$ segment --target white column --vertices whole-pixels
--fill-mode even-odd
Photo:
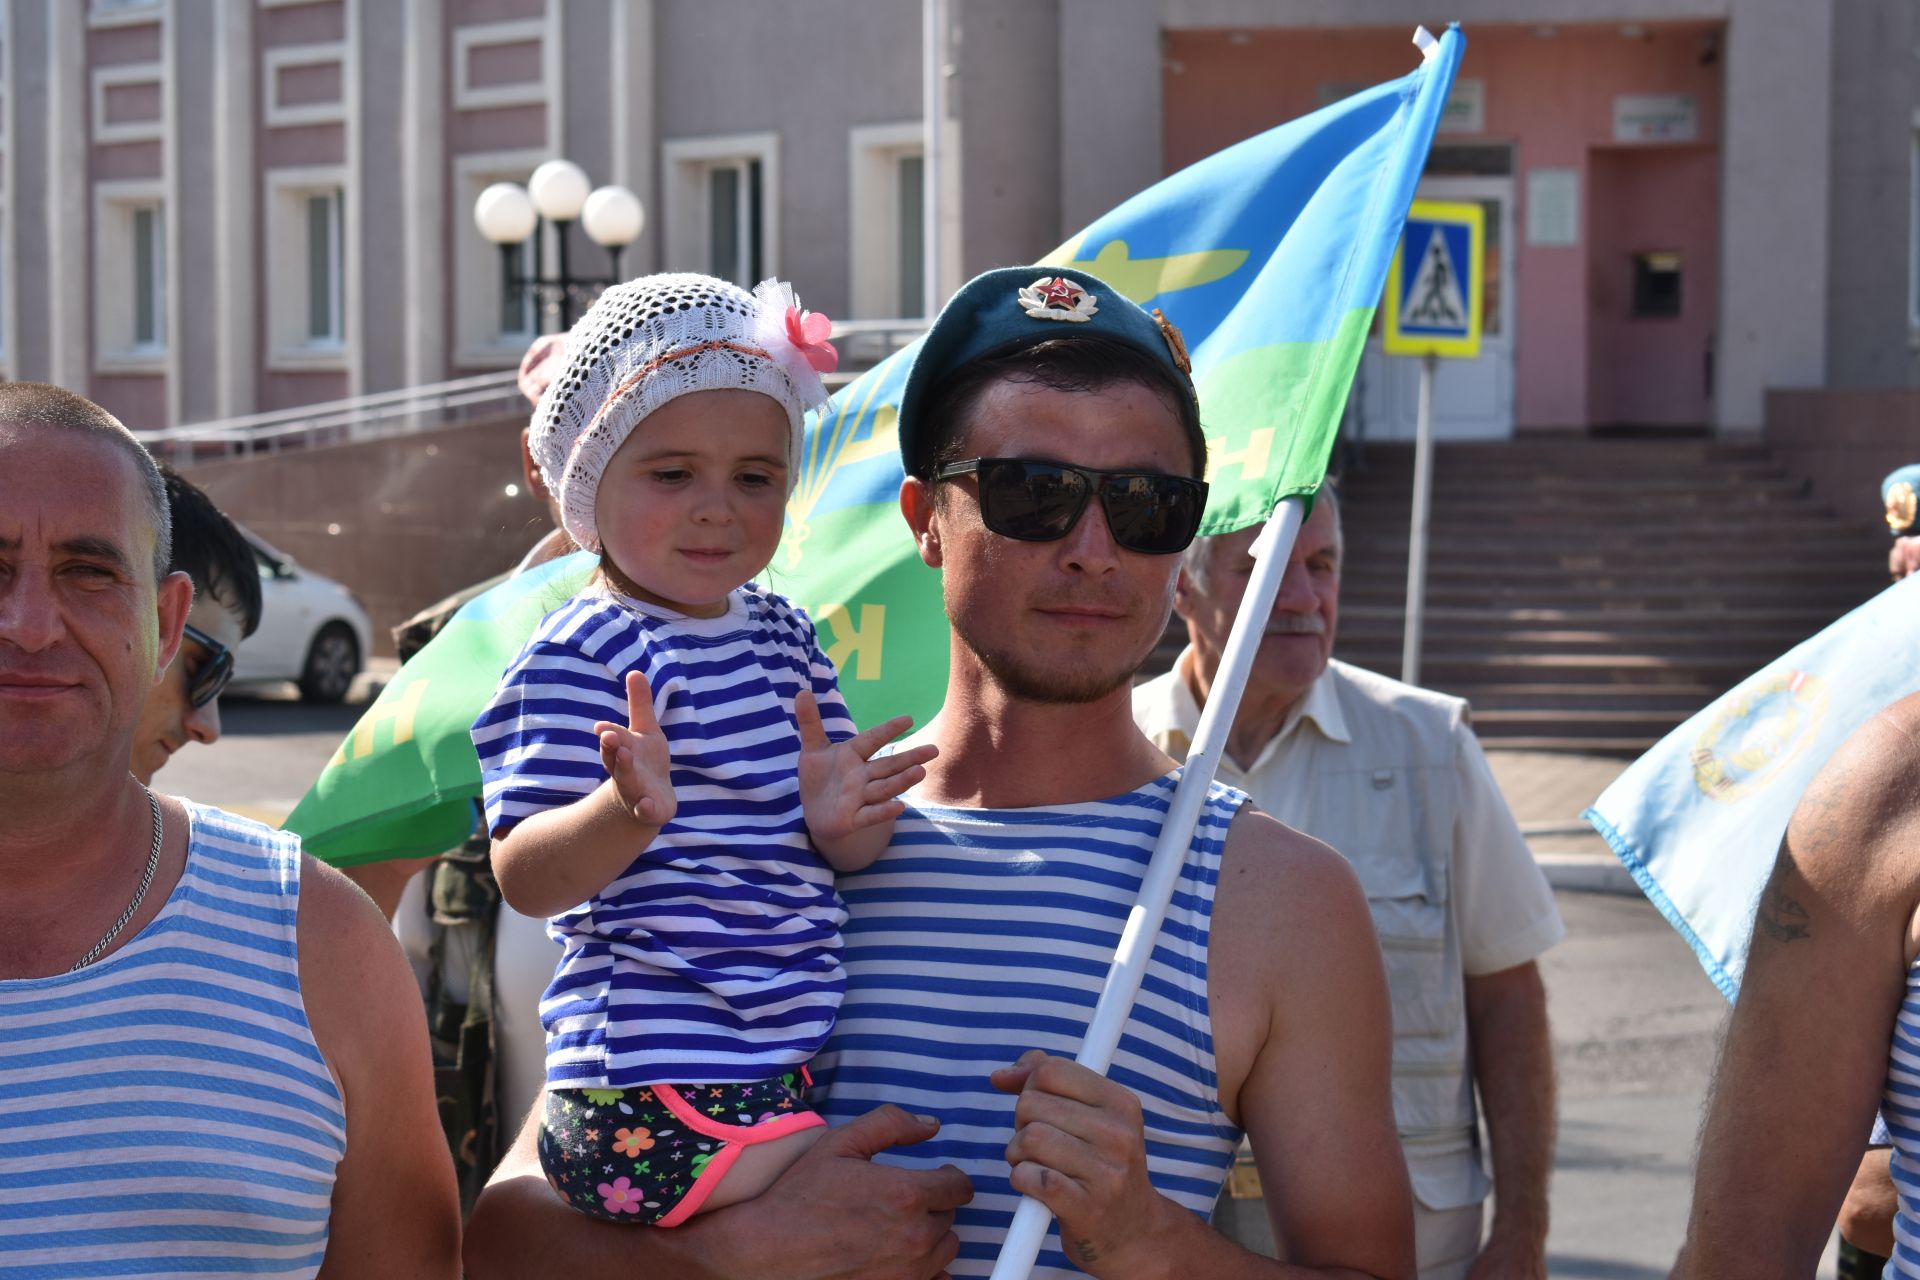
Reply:
[[[406,77],[404,92],[403,182],[406,188],[405,258],[407,265],[405,296],[407,354],[405,365],[407,383],[415,386],[444,380],[448,374],[445,294],[449,225],[460,228],[458,209],[449,222],[444,209],[448,159],[445,149],[444,113],[445,41],[443,0],[413,0],[405,7]]]
[[[1749,0],[1727,24],[1720,208],[1719,316],[1716,329],[1715,426],[1720,433],[1757,431],[1763,424],[1765,391],[1770,387],[1816,387],[1825,383],[1833,0]]]
[[[654,0],[614,0],[611,16],[612,156],[612,182],[636,193],[646,213],[646,225],[640,237],[622,253],[622,270],[629,278],[656,270],[661,222],[657,188],[657,141],[654,108]]]
[[[186,249],[188,213],[183,195],[180,146],[182,105],[179,72],[182,31],[171,0],[162,7],[160,22],[163,127],[161,160],[164,202],[165,257],[164,261],[166,354],[163,372],[166,426],[177,426],[183,422],[184,380]]]
[[[254,287],[256,279],[256,216],[260,187],[255,161],[254,126],[259,111],[254,91],[253,0],[220,0],[215,33],[215,109],[213,145],[216,155],[217,190],[215,198],[217,304],[215,314],[219,414],[224,418],[249,414],[257,408],[258,320]]]
[[[1061,224],[1057,240],[1070,236],[1163,176],[1161,6],[1154,0],[1060,0],[1060,111],[1059,192]],[[1088,67],[1100,68],[1099,75],[1085,74]]]
[[[345,33],[342,72],[342,98],[345,105],[344,141],[347,188],[343,213],[345,221],[343,278],[346,284],[345,317],[348,397],[366,395],[367,285],[363,272],[366,259],[367,193],[370,182],[392,182],[392,175],[368,173],[362,135],[366,114],[362,93],[363,54],[360,45],[365,17],[361,0],[343,0]]]
[[[0,5],[0,151],[3,155],[3,171],[0,175],[0,210],[5,211],[0,221],[0,351],[4,351],[4,360],[0,360],[0,376],[17,379],[20,371],[18,275],[21,205],[19,198],[19,170],[16,140],[20,129],[16,95],[16,39],[11,14],[5,5]]]
[[[945,238],[946,166],[948,152],[944,126],[947,114],[946,80],[948,35],[947,0],[923,0],[922,122],[924,131],[923,188],[923,315],[930,320],[937,315],[947,295],[942,286]]]
[[[92,221],[87,183],[87,102],[89,69],[85,49],[84,5],[67,3],[53,5],[48,15],[47,188],[50,206],[47,212],[49,289],[47,299],[50,381],[84,396],[89,390],[91,362],[88,339],[89,311],[92,297],[89,243]]]

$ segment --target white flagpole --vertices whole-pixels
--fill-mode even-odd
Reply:
[[[1433,407],[1437,357],[1431,353],[1423,355],[1418,407],[1405,614],[1404,618],[1402,682],[1416,686],[1420,681],[1426,589],[1433,458]]]
[[[1130,912],[1077,1062],[1105,1075],[1137,995],[1203,803],[1216,774],[1225,743],[1304,517],[1302,499],[1286,498],[1274,509],[1250,550],[1257,562],[1234,622],[1173,799],[1158,838],[1137,901]],[[1051,1214],[1038,1200],[1022,1197],[989,1280],[1027,1280],[1050,1226]]]

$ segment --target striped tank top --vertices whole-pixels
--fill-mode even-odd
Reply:
[[[1897,1015],[1892,1041],[1881,1115],[1892,1144],[1890,1170],[1899,1201],[1894,1224],[1895,1247],[1884,1274],[1908,1280],[1920,1280],[1920,961],[1909,969],[1906,995]]]
[[[184,873],[157,916],[120,949],[80,972],[0,982],[0,1277],[175,1277],[213,1273],[313,1278],[323,1261],[336,1166],[346,1150],[343,1100],[309,1029],[300,992],[295,936],[300,858],[298,839],[211,808],[190,804],[191,832]]]
[[[988,1074],[1034,1048],[1070,1058],[1078,1051],[1179,776],[1177,771],[1118,798],[1074,805],[1008,810],[936,807],[909,801],[889,849],[870,869],[840,879],[850,918],[844,932],[847,989],[839,1020],[813,1070],[830,1124],[841,1124],[886,1102],[940,1119],[937,1138],[877,1158],[924,1170],[952,1163],[973,1179],[974,1197],[955,1217],[961,1252],[949,1270],[954,1277],[988,1277],[1019,1196],[1010,1187],[1004,1150],[1012,1135],[1015,1098],[992,1088]],[[1135,1092],[1143,1104],[1150,1180],[1159,1191],[1202,1217],[1210,1213],[1240,1135],[1219,1105],[1207,991],[1209,919],[1228,827],[1245,794],[1216,783],[1210,791],[1109,1075]],[[1056,1223],[1041,1253],[1035,1277],[1080,1276],[1063,1255]]]

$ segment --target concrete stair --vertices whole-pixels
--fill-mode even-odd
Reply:
[[[1762,446],[1701,440],[1579,440],[1440,445],[1436,451],[1422,683],[1471,700],[1476,728],[1488,746],[1627,755],[1639,753],[1737,681],[1884,588],[1884,544],[1854,534],[1777,465]],[[1411,445],[1374,445],[1344,483],[1347,553],[1336,655],[1392,676],[1400,671],[1412,464]]]
[[[1786,474],[1761,446],[1700,441],[1578,440],[1441,445],[1436,453],[1422,683],[1471,701],[1475,725],[1488,746],[1635,756],[1735,683],[1883,589],[1884,543],[1855,534]],[[1358,665],[1396,676],[1400,672],[1412,462],[1411,446],[1375,445],[1345,480],[1347,552],[1336,654]],[[1144,673],[1166,670],[1185,640],[1177,618]]]

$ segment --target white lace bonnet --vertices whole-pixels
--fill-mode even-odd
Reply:
[[[657,274],[609,287],[567,335],[565,364],[540,397],[530,425],[530,449],[549,486],[558,497],[565,530],[582,549],[599,551],[594,502],[602,471],[638,422],[678,396],[707,389],[744,389],[762,392],[783,405],[789,421],[788,492],[797,480],[804,414],[828,399],[820,374],[834,369],[838,359],[827,340],[828,318],[801,310],[788,284],[765,280],[751,294],[734,284],[700,274]]]

